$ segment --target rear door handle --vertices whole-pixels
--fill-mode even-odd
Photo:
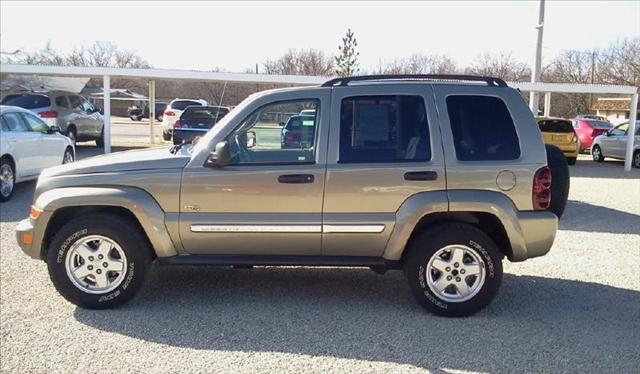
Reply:
[[[310,174],[290,174],[286,175],[280,175],[278,178],[278,182],[281,183],[295,184],[308,183],[313,183],[315,178],[314,179],[314,175]]]
[[[404,175],[404,179],[410,181],[430,181],[437,180],[438,175],[437,172],[433,171],[419,171],[415,172],[406,172]]]

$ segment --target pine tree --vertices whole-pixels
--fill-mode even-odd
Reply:
[[[346,36],[342,38],[342,45],[338,46],[339,51],[339,55],[335,57],[336,67],[336,75],[342,77],[351,76],[357,74],[359,70],[359,64],[358,60],[359,52],[356,51],[357,41],[351,29],[348,29]]]

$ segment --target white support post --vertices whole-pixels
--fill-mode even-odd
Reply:
[[[636,129],[636,125],[638,106],[638,92],[632,95],[630,108],[629,125],[627,133],[626,155],[625,160],[625,171],[630,172],[632,165],[632,160],[634,148],[634,144]]]
[[[545,0],[539,0],[539,12],[538,23],[536,27],[537,31],[537,39],[535,55],[532,74],[531,77],[531,82],[534,83],[538,82],[540,80],[541,68],[541,62],[542,46],[544,22],[545,4]],[[530,98],[529,105],[532,112],[533,112],[534,116],[538,115],[539,106],[538,93],[536,92],[530,92]]]
[[[546,117],[550,117],[551,101],[551,92],[545,92],[544,103],[544,116]]]
[[[149,113],[150,131],[149,136],[150,134],[150,143],[155,144],[154,126],[155,122],[155,80],[151,80],[149,83]]]
[[[103,117],[104,123],[103,131],[104,137],[104,153],[111,153],[111,106],[110,83],[110,75],[103,75],[103,107],[104,113]]]

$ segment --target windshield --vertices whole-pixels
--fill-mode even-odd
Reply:
[[[593,120],[589,120],[587,121],[586,121],[591,127],[599,129],[609,129],[613,127],[611,123],[604,121]]]
[[[171,105],[171,109],[182,110],[189,106],[202,106],[202,104],[198,102],[189,100],[180,100],[173,102]]]
[[[9,95],[5,97],[2,101],[2,105],[8,105],[21,107],[27,109],[32,109],[36,108],[49,107],[51,104],[50,100],[47,96],[43,95],[31,94],[26,94],[22,95]]]
[[[574,131],[573,128],[572,122],[567,120],[553,119],[544,119],[538,121],[539,128],[543,132],[569,133]]]

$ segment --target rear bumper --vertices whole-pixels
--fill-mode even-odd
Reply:
[[[544,211],[538,212],[518,212],[518,220],[524,244],[525,251],[519,251],[519,253],[513,253],[513,261],[522,261],[528,259],[542,256],[548,253],[551,248],[555,238],[558,223],[558,219],[556,215],[550,212]]]

